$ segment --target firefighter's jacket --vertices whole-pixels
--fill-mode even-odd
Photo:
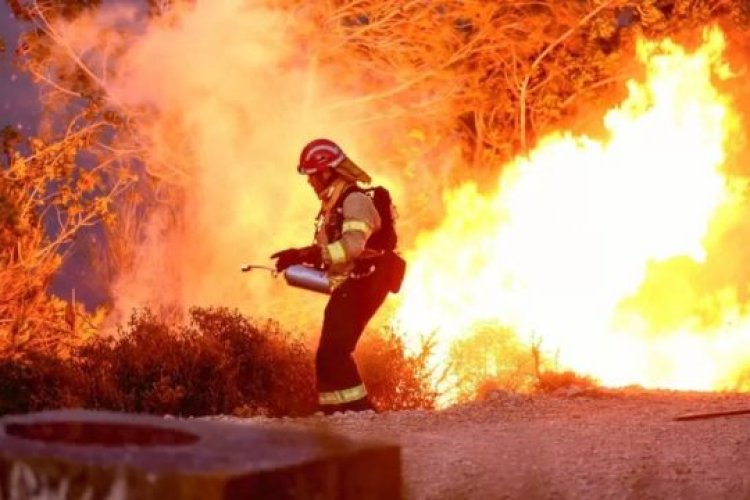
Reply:
[[[357,189],[353,183],[337,179],[322,196],[322,206],[316,222],[315,242],[322,247],[323,260],[333,289],[340,284],[357,270],[357,263],[362,261],[366,255],[367,239],[381,228],[381,218],[371,197]]]

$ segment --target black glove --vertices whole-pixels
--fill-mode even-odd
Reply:
[[[281,272],[293,265],[300,264],[310,264],[316,266],[322,265],[322,253],[321,248],[317,245],[300,248],[291,248],[274,253],[271,257],[273,259],[278,259],[275,265],[277,272]]]
[[[293,265],[301,263],[300,257],[300,250],[296,248],[290,248],[275,253],[269,258],[276,259],[275,267],[277,272],[281,272]]]

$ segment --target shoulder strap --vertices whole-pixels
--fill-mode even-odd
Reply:
[[[342,208],[345,200],[349,195],[355,192],[364,192],[366,191],[355,184],[351,184],[345,188],[340,194],[336,202],[331,205],[331,210],[336,210]]]

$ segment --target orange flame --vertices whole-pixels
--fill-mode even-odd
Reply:
[[[718,27],[705,31],[702,46],[692,53],[671,41],[640,41],[637,52],[647,71],[646,82],[628,81],[628,98],[603,118],[609,136],[604,140],[558,132],[544,138],[534,150],[505,167],[493,194],[484,195],[472,184],[466,184],[444,196],[447,215],[439,229],[420,235],[409,256],[410,267],[394,322],[411,347],[419,343],[421,334],[435,332],[436,349],[432,361],[436,367],[448,367],[452,346],[491,323],[512,330],[526,346],[539,339],[543,349],[557,354],[560,365],[613,386],[630,384],[681,389],[721,389],[736,383],[736,376],[750,361],[750,328],[735,287],[709,287],[689,281],[690,270],[700,269],[722,249],[710,247],[737,219],[742,207],[741,189],[745,182],[724,173],[730,143],[738,141],[739,118],[729,98],[720,92],[715,81],[729,78],[732,72],[722,60],[726,41]]]

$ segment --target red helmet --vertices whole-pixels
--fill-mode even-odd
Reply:
[[[317,139],[308,143],[303,149],[301,153],[298,168],[298,173],[308,175],[318,173],[330,168],[336,168],[346,157],[340,147],[333,142],[327,139]]]

